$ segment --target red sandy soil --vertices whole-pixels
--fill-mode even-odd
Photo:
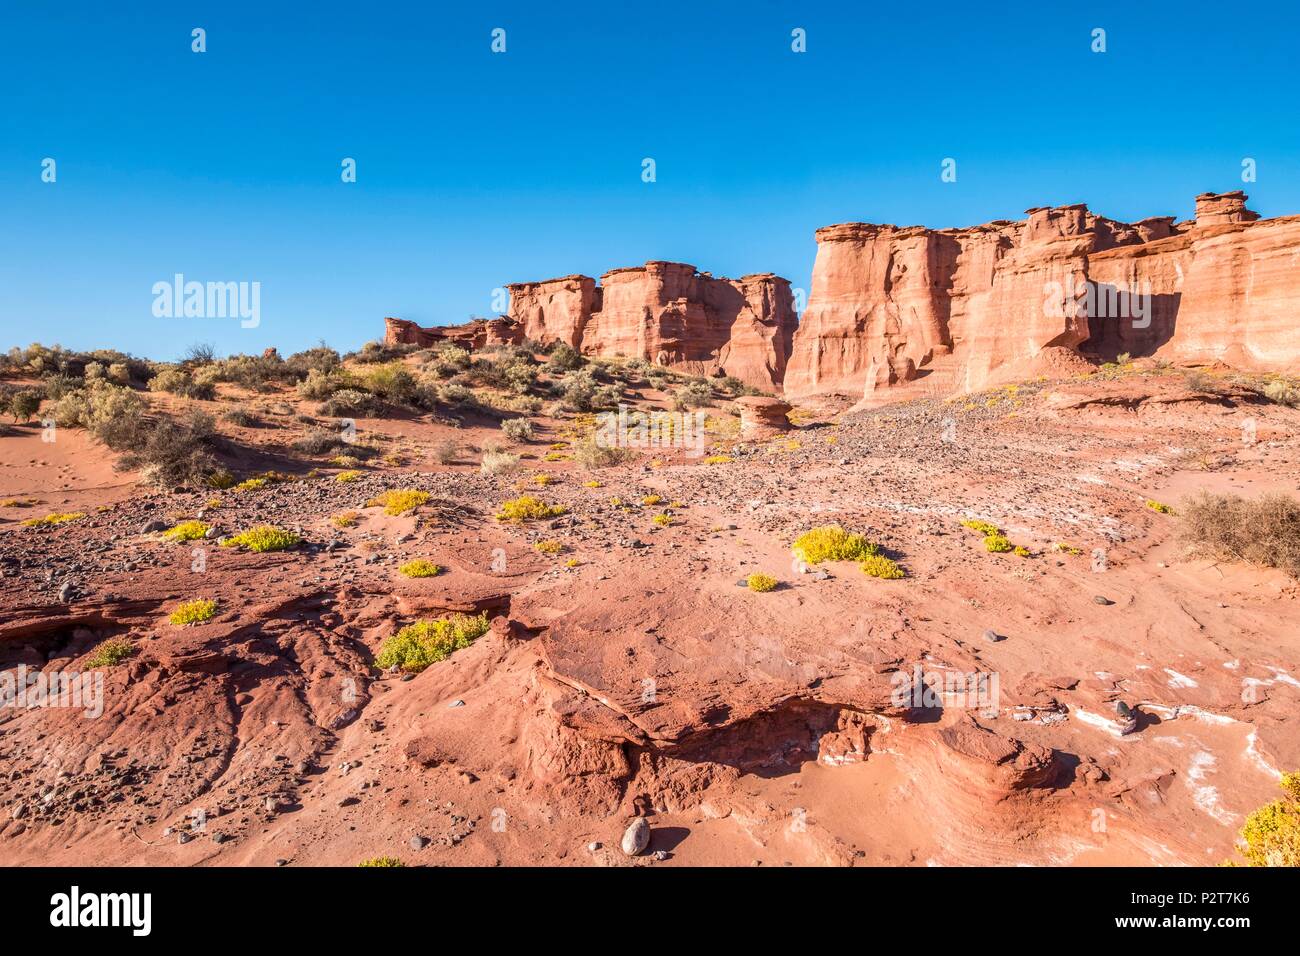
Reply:
[[[362,434],[386,433],[403,461],[342,484],[329,472],[248,492],[159,494],[114,469],[111,454],[72,431],[45,445],[34,426],[0,439],[0,498],[37,498],[29,507],[0,507],[0,669],[82,670],[87,652],[107,636],[128,635],[136,652],[105,673],[105,713],[93,720],[72,709],[0,710],[0,862],[11,864],[349,865],[387,855],[414,865],[704,865],[1213,864],[1230,857],[1245,813],[1275,797],[1279,771],[1300,767],[1300,614],[1295,583],[1277,571],[1186,557],[1174,517],[1150,510],[1146,498],[1174,505],[1197,489],[1296,492],[1299,412],[1238,393],[1195,393],[1176,374],[1041,382],[947,403],[923,399],[866,410],[832,403],[796,409],[797,429],[773,442],[726,445],[732,461],[713,465],[677,452],[593,472],[542,458],[569,422],[546,417],[520,473],[480,474],[476,449],[500,436],[490,419],[455,424],[426,414],[358,422]],[[371,662],[385,638],[417,618],[486,609],[495,627],[470,647],[414,676],[378,672]],[[998,673],[1002,693],[995,713],[953,707],[917,712],[890,701],[892,673],[923,667]],[[848,562],[805,575],[792,566],[790,544],[802,530],[834,521],[880,542],[908,572],[901,580],[873,579]],[[249,554],[204,543],[170,544],[143,526],[201,515],[224,535],[262,521],[301,529],[306,544],[283,553]],[[310,468],[284,451],[282,428],[223,429],[254,448],[247,470]],[[569,511],[560,518],[514,526],[492,516],[522,486]],[[365,503],[387,488],[422,488],[434,498],[414,513],[392,518]],[[962,518],[989,520],[1033,555],[989,554]],[[216,598],[218,615],[206,624],[177,628],[166,617],[181,600]],[[649,817],[652,853],[630,860],[617,845],[634,815]],[[21,528],[20,520],[54,511],[84,511],[87,517],[55,528]],[[1123,738],[1112,731],[1116,699],[1139,707],[1139,730]],[[397,565],[424,556],[448,569],[436,578],[407,580]],[[451,435],[466,449],[456,465],[437,465],[430,449]],[[782,581],[770,594],[737,587],[737,580],[761,569]],[[349,509],[361,513],[356,526],[337,530],[328,518]],[[566,545],[552,557],[531,547],[543,537]],[[191,571],[194,546],[206,547],[206,571]],[[1257,442],[1242,443],[1245,418],[1254,419]]]

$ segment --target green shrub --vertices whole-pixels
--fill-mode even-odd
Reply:
[[[443,569],[438,565],[426,559],[415,559],[400,566],[398,571],[406,577],[415,578],[435,577]]]
[[[260,525],[243,531],[221,542],[221,547],[242,547],[254,552],[260,553],[287,549],[299,543],[303,539],[295,533],[268,525]]]
[[[206,599],[198,599],[181,603],[169,616],[170,624],[181,626],[203,623],[210,619],[215,615],[217,604],[216,600]]]
[[[133,644],[126,637],[113,637],[107,639],[96,646],[91,652],[86,661],[86,666],[90,668],[107,667],[113,666],[130,656],[134,650]]]
[[[489,629],[488,615],[484,612],[476,616],[457,614],[437,620],[423,620],[402,628],[393,636],[386,640],[375,660],[376,667],[387,669],[395,665],[406,672],[418,672],[430,665],[444,660],[457,650],[465,648]]]
[[[522,496],[516,499],[508,500],[502,503],[500,512],[496,515],[496,520],[504,522],[521,523],[531,520],[540,520],[563,515],[567,510],[561,506],[552,506],[533,496]]]
[[[992,534],[984,536],[984,544],[988,552],[993,553],[998,553],[1012,551],[1014,547],[1009,540],[1004,536],[1000,534]]]
[[[826,561],[862,561],[878,553],[878,547],[868,541],[863,535],[849,532],[837,524],[831,524],[809,530],[796,539],[792,547],[795,557],[808,564],[816,564]]]
[[[406,513],[428,502],[431,496],[428,492],[412,489],[395,489],[386,491],[367,502],[366,507],[383,507],[386,514],[396,516]]]
[[[896,562],[882,555],[877,554],[868,557],[859,564],[861,569],[866,575],[884,579],[896,579],[904,577],[904,571]]]
[[[1300,867],[1300,771],[1283,774],[1280,785],[1286,797],[1256,809],[1247,816],[1241,835],[1244,845],[1239,847],[1239,852],[1246,858],[1246,865],[1253,867]]]
[[[210,529],[209,525],[197,520],[190,520],[178,524],[163,532],[163,537],[169,541],[178,542],[184,542],[204,538]]]

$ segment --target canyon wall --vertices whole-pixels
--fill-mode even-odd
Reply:
[[[1222,361],[1243,369],[1286,371],[1300,365],[1300,216],[1260,221],[1240,191],[1197,196],[1195,220],[1175,224],[1172,217],[1156,217],[1129,224],[1094,215],[1083,205],[1030,209],[1025,220],[943,230],[850,223],[821,228],[808,306],[795,337],[783,390],[791,397],[838,392],[870,401],[921,394],[950,395],[1035,376],[1067,373],[1124,353],[1187,362]]]
[[[1130,224],[1096,215],[1081,204],[1029,209],[1025,219],[951,229],[848,223],[819,228],[807,311],[797,320],[789,281],[768,273],[721,279],[682,263],[655,261],[592,278],[580,275],[511,285],[509,315],[456,327],[426,329],[389,318],[386,341],[426,345],[453,340],[474,349],[507,342],[566,343],[586,355],[637,358],[692,374],[733,376],[755,387],[796,397],[836,392],[870,402],[922,394],[948,396],[1026,378],[1072,374],[1124,353],[1193,364],[1220,361],[1247,370],[1295,371],[1300,360],[1300,216],[1262,220],[1246,207],[1247,196],[1239,191],[1197,196],[1194,220],[1154,217]]]
[[[386,319],[386,343],[426,346],[449,340],[475,349],[506,342],[566,343],[586,355],[640,359],[689,374],[733,377],[764,391],[780,390],[797,321],[789,281],[771,274],[748,275],[736,280],[714,277],[687,264],[653,261],[639,267],[612,270],[597,280],[581,275],[509,285],[510,309],[505,318],[473,321],[467,325],[426,329],[400,319]]]

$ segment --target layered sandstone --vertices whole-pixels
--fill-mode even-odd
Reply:
[[[737,280],[718,278],[684,263],[650,261],[643,266],[612,270],[597,280],[581,275],[509,285],[510,309],[505,318],[475,321],[465,326],[424,329],[403,320],[387,318],[386,341],[391,344],[413,344],[427,347],[447,340],[473,348],[509,342],[564,343],[587,355],[639,359],[690,374],[734,377],[761,390],[777,390],[784,377],[797,320],[789,281],[769,273],[748,275]]]
[[[1197,219],[1176,225],[1171,217],[1154,217],[1130,224],[1095,215],[1082,204],[1028,210],[1026,220],[944,230],[851,223],[820,229],[809,304],[796,336],[783,390],[790,396],[838,392],[872,400],[899,386],[943,395],[975,390],[1004,381],[1083,366],[1088,358],[1154,355],[1176,361],[1224,361],[1241,368],[1284,370],[1300,362],[1300,329],[1293,319],[1300,301],[1295,265],[1300,259],[1300,216],[1260,221],[1240,191],[1197,196]]]

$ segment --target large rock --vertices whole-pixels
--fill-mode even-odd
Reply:
[[[945,396],[1033,376],[1070,370],[1069,356],[1111,359],[1121,353],[1198,362],[1221,361],[1244,369],[1285,370],[1300,362],[1300,328],[1292,319],[1300,305],[1300,279],[1294,265],[1300,255],[1300,216],[1262,220],[1245,206],[1247,196],[1239,192],[1198,195],[1196,220],[1176,224],[1171,217],[1154,217],[1130,224],[1097,216],[1080,204],[1029,209],[1025,220],[946,230],[850,223],[820,229],[808,307],[795,338],[784,387],[787,397],[836,392],[878,402],[903,390]]]
[[[509,315],[495,320],[477,320],[466,325],[425,329],[399,319],[387,319],[386,342],[430,346],[447,340],[470,348],[527,340],[546,345],[562,342],[593,356],[637,358],[689,374],[734,377],[751,386],[769,391],[780,389],[797,323],[789,281],[772,274],[747,275],[737,280],[713,277],[688,264],[654,261],[639,267],[614,270],[603,275],[599,286],[590,276],[574,275],[544,281],[512,284]]]
[[[744,396],[734,401],[740,412],[741,430],[741,438],[747,440],[759,440],[772,437],[788,431],[791,426],[787,416],[791,409],[790,404],[780,399],[760,396]]]

